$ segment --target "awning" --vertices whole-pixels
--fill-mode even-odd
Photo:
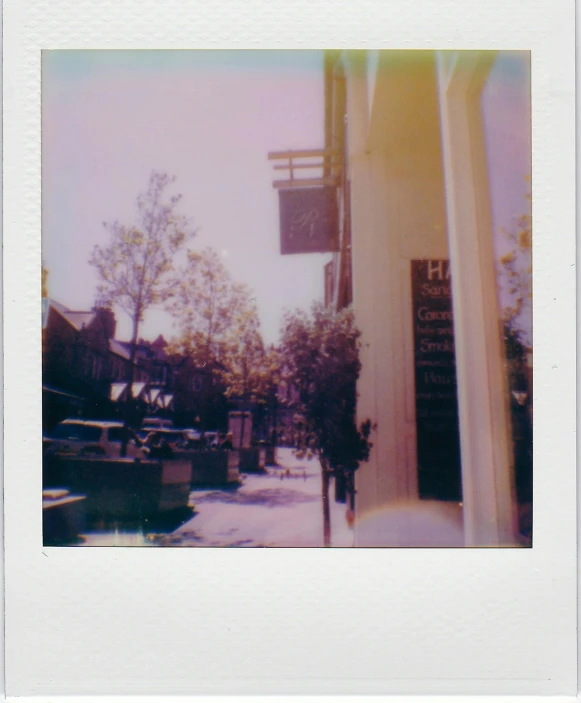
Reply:
[[[122,398],[126,393],[128,387],[128,383],[112,383],[110,389],[110,399],[114,402],[120,402]],[[131,387],[132,389],[132,396],[135,400],[140,397],[146,387],[146,383],[139,382],[141,383],[133,383]]]
[[[148,392],[145,394],[145,398],[148,403],[154,405],[161,392],[161,388],[150,388]]]
[[[127,383],[112,383],[110,390],[110,400],[114,402],[118,402],[125,391],[127,387]]]
[[[157,400],[158,405],[162,408],[165,409],[169,408],[169,406],[173,400],[173,394],[161,395],[161,393]]]
[[[133,383],[132,386],[132,397],[135,399],[139,398],[146,386],[146,383]]]
[[[79,401],[84,403],[86,399],[83,397],[68,393],[49,386],[43,385],[41,391],[65,397],[69,399]]]

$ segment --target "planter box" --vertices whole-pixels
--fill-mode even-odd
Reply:
[[[264,461],[265,465],[269,465],[276,466],[276,447],[273,445],[267,445],[265,448],[265,459]]]
[[[162,461],[163,472],[161,482],[161,490],[159,496],[158,511],[163,512],[180,509],[188,506],[191,487],[192,466],[190,461],[178,457]]]
[[[66,490],[55,492],[47,491],[43,493],[43,545],[48,546],[74,542],[84,530],[85,522],[85,496],[70,495]]]
[[[74,493],[84,494],[86,498],[86,512],[94,518],[115,519],[129,518],[137,519],[188,506],[192,468],[190,462],[177,460],[149,461],[135,461],[131,459],[76,459],[59,459],[58,465],[51,462],[50,472],[45,472],[45,480],[59,480],[59,484]]]
[[[236,452],[216,450],[218,451],[187,452],[192,469],[191,483],[192,487],[197,486],[204,486],[225,485],[237,478],[237,459]],[[180,453],[180,456],[185,455],[185,453]]]
[[[239,450],[240,455],[239,466],[239,471],[243,473],[256,473],[263,470],[260,465],[260,451],[258,447],[253,447],[249,448],[243,448]]]

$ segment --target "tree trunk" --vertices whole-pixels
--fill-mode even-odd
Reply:
[[[246,404],[243,399],[242,408],[241,428],[240,431],[241,435],[240,440],[240,450],[243,448],[244,444],[244,431],[245,421],[246,409],[245,411]]]
[[[278,401],[275,395],[273,406],[272,415],[272,434],[271,439],[273,447],[273,452],[272,456],[273,458],[273,462],[276,466],[276,449],[278,442],[277,412],[278,406]]]
[[[355,508],[355,474],[353,470],[350,470],[347,475],[347,484],[346,489],[347,493],[348,507],[350,511],[354,514]]]
[[[128,441],[128,433],[130,418],[133,395],[132,390],[134,379],[134,368],[135,362],[138,331],[138,318],[133,319],[133,331],[131,343],[131,347],[129,367],[127,391],[126,396],[123,421],[124,430],[122,434],[122,440],[120,454],[122,458],[126,457]]]
[[[207,428],[207,423],[209,400],[209,392],[208,388],[209,380],[207,376],[204,376],[202,385],[202,389],[201,396],[202,394],[201,405],[201,421],[200,425],[201,435],[202,441],[205,442],[205,435]]]
[[[321,460],[322,490],[323,516],[323,527],[324,547],[330,547],[331,539],[330,510],[329,499],[329,475],[330,475],[328,463],[325,457],[321,456]]]

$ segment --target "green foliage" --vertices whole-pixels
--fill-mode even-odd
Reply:
[[[504,322],[504,338],[506,358],[510,361],[515,361],[521,364],[524,363],[525,357],[525,349],[520,339],[519,333],[508,322]]]
[[[283,319],[281,349],[282,364],[288,379],[296,388],[300,401],[300,415],[296,419],[304,450],[316,451],[334,468],[357,469],[359,462],[367,460],[371,445],[369,441],[371,421],[367,420],[358,428],[356,424],[356,405],[357,401],[356,384],[361,368],[359,357],[360,331],[355,327],[353,313],[348,310],[335,312],[315,302],[310,313],[302,311],[287,313]]]
[[[249,400],[262,400],[268,392],[276,371],[276,360],[273,350],[266,350],[260,331],[260,325],[256,307],[252,302],[252,292],[247,286],[233,281],[220,256],[213,250],[209,248],[201,252],[189,252],[187,265],[180,273],[170,306],[179,328],[179,336],[172,344],[172,349],[191,358],[197,366],[211,369],[227,397]]]
[[[48,298],[48,272],[43,263],[41,270],[41,294],[42,298]]]
[[[238,397],[246,400],[255,398],[263,393],[265,350],[263,339],[260,333],[258,316],[255,307],[251,306],[238,317],[228,336],[227,349],[224,367],[223,378],[226,388],[227,397]]]
[[[513,339],[526,346],[532,346],[529,334],[532,309],[532,238],[531,217],[529,213],[519,217],[515,227],[510,231],[503,230],[502,233],[509,246],[509,251],[500,258],[500,285],[506,297],[510,302],[502,309],[502,317],[506,328],[512,332],[509,342]]]
[[[187,217],[178,214],[177,209],[182,196],[167,194],[168,188],[175,182],[175,178],[153,170],[146,190],[137,196],[137,223],[128,226],[117,222],[103,223],[110,236],[110,243],[105,247],[95,246],[90,262],[96,268],[101,283],[97,288],[101,305],[117,305],[127,313],[133,321],[134,338],[145,311],[152,306],[166,302],[173,294],[174,259],[178,253],[195,234]]]
[[[200,366],[222,361],[225,357],[232,330],[240,319],[248,310],[248,302],[251,296],[250,290],[245,286],[234,282],[219,255],[211,247],[200,252],[189,251],[186,266],[179,272],[174,289],[174,296],[169,306],[179,328],[179,338],[174,343],[181,353],[188,355]]]

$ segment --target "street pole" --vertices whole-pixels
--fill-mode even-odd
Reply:
[[[329,499],[329,470],[328,463],[325,457],[321,455],[322,492],[323,512],[323,529],[324,547],[330,547],[331,539],[330,510]]]
[[[129,427],[132,414],[133,394],[134,372],[134,367],[136,355],[137,335],[137,327],[135,324],[131,344],[131,350],[129,364],[129,368],[127,390],[124,406],[123,428],[120,454],[121,458],[125,458],[127,454],[127,448],[129,440]]]

